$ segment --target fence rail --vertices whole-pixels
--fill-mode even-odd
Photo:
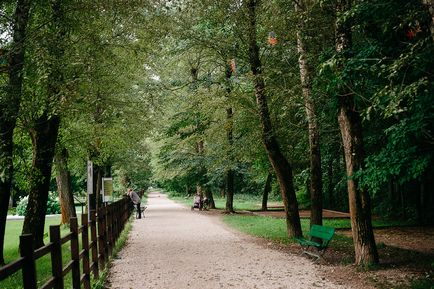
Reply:
[[[78,225],[78,221],[76,217],[70,219],[70,232],[61,238],[60,225],[54,225],[49,227],[49,235],[50,239],[49,243],[42,247],[35,250],[33,246],[33,239],[31,234],[24,234],[20,236],[20,258],[0,268],[0,282],[13,274],[21,270],[24,289],[37,289],[36,260],[46,255],[51,254],[51,277],[39,289],[64,289],[64,276],[71,272],[72,278],[72,285],[74,289],[84,288],[87,289],[91,288],[90,279],[91,272],[96,280],[98,279],[100,271],[104,269],[108,259],[111,254],[115,244],[121,233],[132,211],[131,200],[127,197],[107,205],[98,209],[98,211],[90,210],[90,217],[86,214],[81,214],[81,226]],[[62,260],[62,245],[70,241],[71,259],[64,267]],[[79,242],[81,234],[81,250]]]

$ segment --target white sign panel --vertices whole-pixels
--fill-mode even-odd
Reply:
[[[104,202],[108,202],[112,201],[113,197],[113,182],[112,178],[102,178],[102,190],[103,200]]]
[[[87,164],[87,192],[89,195],[93,194],[93,165],[92,161],[88,161]]]

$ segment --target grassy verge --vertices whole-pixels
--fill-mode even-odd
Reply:
[[[233,228],[247,234],[283,244],[288,244],[294,242],[294,240],[288,238],[287,234],[286,223],[285,219],[280,219],[269,217],[245,215],[223,215],[223,221]],[[351,239],[344,236],[338,235],[334,237],[334,242],[330,244],[337,247],[346,246],[351,243]],[[324,219],[324,225],[326,226],[337,227],[335,226],[345,227],[348,220]],[[309,219],[301,219],[303,234],[307,235],[309,230]]]
[[[108,270],[110,266],[112,259],[117,257],[117,255],[119,252],[125,245],[132,227],[132,223],[131,221],[133,217],[130,218],[130,219],[125,226],[125,227],[120,236],[114,247],[112,256],[111,256],[106,265],[105,269],[101,272],[100,273],[100,277],[99,279],[94,281],[92,285],[92,289],[102,289],[106,288],[105,283],[106,285],[108,274]]]

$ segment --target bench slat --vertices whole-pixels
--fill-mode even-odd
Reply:
[[[335,229],[331,227],[327,227],[318,225],[314,225],[311,227],[310,234],[309,232],[310,237],[319,238],[324,240],[325,241],[330,241],[334,235]]]

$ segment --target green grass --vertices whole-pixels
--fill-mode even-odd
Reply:
[[[242,232],[255,236],[282,243],[286,244],[290,242],[287,236],[286,224],[284,219],[278,219],[270,217],[255,216],[237,215],[223,215],[223,221],[232,227]]]
[[[223,218],[224,222],[236,229],[245,233],[270,240],[285,244],[292,242],[293,241],[288,238],[286,226],[286,221],[283,219],[279,219],[270,217],[245,215],[225,215]],[[325,219],[323,224],[324,226],[339,227],[345,227],[349,221],[344,219]],[[301,219],[303,234],[307,235],[309,230],[309,219]]]
[[[19,237],[21,234],[23,224],[23,220],[8,220],[6,225],[4,254],[6,263],[19,259]],[[38,282],[38,286],[42,286],[47,279],[51,276],[51,259],[49,255],[47,255],[37,260],[36,265]],[[0,288],[5,289],[23,288],[22,281],[21,271],[19,271],[7,279],[0,282]],[[45,235],[44,242],[48,244],[48,231],[50,225],[58,225],[60,222],[60,216],[46,218],[45,227]],[[70,259],[70,251],[67,243],[62,248],[63,260],[64,266]],[[61,226],[61,236],[65,235],[70,230],[65,226]],[[71,279],[68,273],[65,280],[65,286]]]
[[[24,220],[8,220],[6,224],[5,237],[4,252],[5,262],[11,262],[19,257],[19,250],[18,246],[19,242],[19,237],[21,233]],[[46,218],[45,225],[45,231],[44,229],[45,234],[48,234],[49,226],[52,225],[58,225],[60,222],[60,215],[55,217]],[[66,228],[62,228],[62,233],[64,234],[70,229]],[[43,241],[48,241],[48,235]]]
[[[288,238],[285,219],[281,218],[275,218],[263,216],[249,215],[241,215],[235,214],[233,215],[227,215],[223,216],[223,221],[233,228],[247,234],[283,244],[288,244],[295,241],[292,239]],[[331,247],[337,250],[352,251],[352,238],[337,234],[336,234],[330,244]],[[349,219],[323,219],[323,225],[341,229],[349,229],[352,227]],[[373,223],[374,227],[378,227],[404,225],[408,224],[404,222],[381,220],[374,220]],[[304,236],[308,236],[309,228],[309,218],[302,218],[301,221],[302,229]]]

